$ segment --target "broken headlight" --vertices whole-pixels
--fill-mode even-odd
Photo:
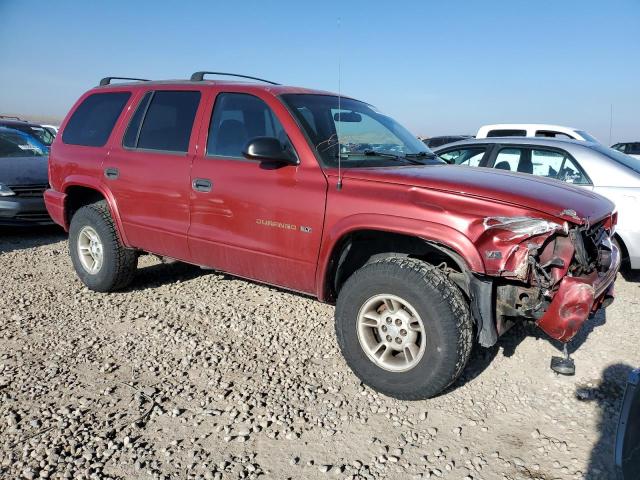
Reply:
[[[539,218],[520,216],[507,217],[497,216],[490,217],[485,217],[483,223],[485,230],[502,230],[512,232],[513,236],[510,238],[525,237],[529,237],[546,233],[562,229],[565,233],[569,230],[566,221],[563,225]]]

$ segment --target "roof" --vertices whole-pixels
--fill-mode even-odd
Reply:
[[[525,123],[506,123],[502,124],[495,124],[483,125],[479,129],[526,129],[531,128],[531,129],[554,130],[571,130],[575,131],[579,129],[572,127],[549,124]]]
[[[185,87],[194,86],[198,87],[237,86],[246,87],[247,89],[255,91],[259,90],[266,91],[276,95],[291,93],[302,94],[330,95],[337,96],[336,93],[325,91],[292,86],[264,84],[255,82],[220,80],[210,80],[194,81],[182,79],[175,79],[173,80],[140,81],[116,83],[100,86],[96,86],[93,90],[114,89],[118,89],[122,88],[131,89],[136,89],[140,88],[145,89],[149,87],[160,86],[176,86]],[[345,95],[341,95],[345,98],[352,98]]]
[[[594,142],[570,139],[565,139],[542,137],[524,137],[509,136],[505,137],[472,138],[444,145],[435,149],[434,151],[448,149],[454,146],[470,145],[477,144],[497,144],[501,143],[505,144],[524,145],[556,146],[559,147],[570,145],[581,147],[591,147],[598,144]]]

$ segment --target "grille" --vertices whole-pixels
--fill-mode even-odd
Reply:
[[[48,188],[47,184],[37,184],[33,185],[28,185],[8,186],[14,192],[16,196],[25,197],[43,197],[44,191]]]

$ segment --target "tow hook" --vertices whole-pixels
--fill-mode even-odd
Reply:
[[[552,356],[551,361],[550,368],[556,373],[562,375],[571,376],[575,375],[575,365],[574,361],[570,356],[568,352],[568,348],[566,342],[563,347],[563,357]]]

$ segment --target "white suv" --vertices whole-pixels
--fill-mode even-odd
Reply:
[[[480,127],[475,138],[508,137],[536,137],[559,138],[587,141],[599,143],[599,141],[585,131],[569,127],[555,125],[541,124],[493,124]]]

